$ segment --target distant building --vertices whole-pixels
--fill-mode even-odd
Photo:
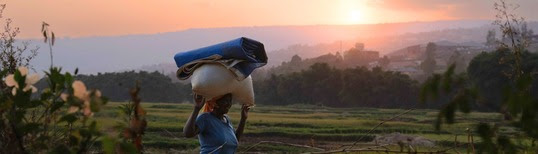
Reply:
[[[423,52],[423,51],[425,47],[421,47],[421,45],[412,45],[414,46],[409,46],[405,48],[398,50],[388,55],[390,59],[397,60],[409,60],[418,59],[422,56]]]
[[[348,67],[363,66],[368,66],[368,64],[374,62],[378,60],[380,55],[378,51],[374,51],[366,50],[364,48],[364,44],[362,43],[356,43],[354,48],[351,49],[345,52],[343,57],[344,61]]]

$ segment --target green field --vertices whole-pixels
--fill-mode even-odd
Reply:
[[[435,151],[454,147],[456,134],[459,145],[468,142],[466,128],[473,130],[477,121],[488,122],[501,121],[502,115],[495,113],[482,113],[458,114],[457,119],[458,124],[444,125],[441,131],[435,131],[433,124],[437,115],[436,110],[414,110],[381,125],[371,133],[366,133],[383,121],[406,111],[405,109],[348,108],[344,109],[300,105],[290,106],[267,106],[259,105],[251,109],[244,136],[240,141],[239,152],[265,152],[269,153],[278,152],[290,152],[295,153],[320,151],[313,148],[295,146],[304,145],[333,151],[342,145],[349,145],[362,138],[353,149],[375,146],[373,140],[376,135],[383,135],[398,132],[406,135],[423,137],[436,142],[434,147],[412,147],[424,151]],[[182,128],[192,109],[192,104],[142,103],[147,113],[148,126],[143,142],[148,152],[165,153],[190,153],[197,152],[199,144],[197,138],[188,138],[182,137]],[[103,123],[102,130],[112,127],[115,123],[120,122],[122,117],[115,108],[122,103],[109,103],[104,110],[94,115]],[[234,105],[229,113],[235,128],[239,119],[239,106]],[[517,132],[510,127],[502,126],[501,131],[508,134]],[[401,150],[398,145],[390,145],[385,148],[392,150]],[[475,132],[474,143],[481,141]],[[260,141],[275,141],[283,143],[269,143]],[[466,151],[463,145],[458,151]]]

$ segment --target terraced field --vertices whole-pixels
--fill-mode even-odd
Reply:
[[[359,141],[352,149],[357,149],[376,146],[374,139],[378,136],[402,135],[422,138],[435,144],[429,146],[415,145],[410,147],[422,151],[437,151],[452,148],[457,144],[468,143],[467,128],[474,129],[477,121],[488,122],[501,121],[502,115],[494,113],[475,113],[458,115],[457,124],[443,126],[441,131],[435,131],[433,124],[437,115],[436,110],[413,110],[381,125],[374,130],[368,133],[381,122],[408,111],[404,109],[349,108],[341,109],[313,106],[298,105],[294,106],[267,106],[259,105],[251,109],[244,136],[240,141],[239,152],[265,152],[269,153],[282,152],[300,153],[305,152],[318,152],[324,150],[335,150],[344,145],[349,145]],[[181,130],[192,109],[192,104],[143,103],[147,113],[148,128],[144,137],[144,145],[149,152],[164,153],[190,153],[197,152],[199,144],[197,138],[188,138],[182,137]],[[109,103],[104,110],[95,115],[103,124],[102,128],[107,129],[122,120],[116,109],[121,103]],[[239,119],[239,106],[233,106],[229,113],[235,128]],[[399,151],[401,147],[396,143],[378,148]],[[501,126],[502,133],[517,134],[518,132],[507,126]],[[467,150],[466,146],[457,146],[456,150],[463,152]],[[408,150],[410,146],[403,144],[403,150]],[[474,137],[474,143],[480,142],[479,137]]]

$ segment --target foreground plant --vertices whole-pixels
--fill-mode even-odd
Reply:
[[[92,117],[93,113],[99,111],[101,106],[107,103],[106,98],[102,97],[99,90],[87,90],[83,82],[75,80],[69,72],[62,73],[61,68],[51,68],[47,73],[45,71],[48,88],[43,89],[40,95],[31,95],[38,90],[32,85],[36,82],[38,77],[35,75],[29,75],[26,67],[21,67],[13,74],[8,74],[4,81],[7,88],[1,91],[0,96],[1,136],[2,140],[0,144],[2,153],[37,153],[47,151],[51,152],[74,153],[84,153],[89,151],[94,143],[102,134],[97,127],[97,123]],[[2,78],[7,74],[3,73]]]
[[[536,78],[538,77],[536,72],[538,68],[532,64],[532,59],[525,57],[531,55],[527,50],[529,43],[528,37],[530,32],[526,28],[526,24],[524,20],[511,13],[518,6],[506,3],[504,0],[500,0],[494,4],[497,14],[497,20],[493,23],[498,25],[506,41],[499,42],[499,48],[491,54],[499,55],[495,62],[509,69],[506,71],[496,67],[508,79],[506,83],[497,82],[488,84],[498,84],[506,86],[502,89],[502,101],[497,110],[504,115],[506,121],[500,121],[492,123],[484,122],[477,123],[476,131],[483,141],[478,149],[477,153],[514,153],[530,151],[538,152],[538,147],[534,144],[538,137],[538,100],[533,91],[536,88],[534,83]],[[440,111],[435,124],[437,130],[441,129],[441,124],[445,122],[450,124],[455,122],[455,115],[458,110],[464,113],[469,113],[472,105],[476,105],[480,100],[480,94],[476,90],[475,82],[466,78],[467,74],[455,74],[453,65],[442,75],[435,75],[429,78],[425,83],[421,93],[422,101],[426,102],[427,98],[433,98],[432,100],[439,101],[441,97],[447,98],[448,101]],[[499,127],[508,125],[516,128],[524,133],[510,134],[511,135],[501,133]],[[478,56],[488,56],[488,53],[484,53]],[[524,140],[531,140],[530,146]],[[529,67],[524,67],[526,63],[530,63]],[[474,72],[470,68],[468,72]]]
[[[140,153],[144,151],[142,140],[144,134],[147,127],[147,122],[145,118],[146,113],[141,105],[141,100],[138,95],[140,90],[137,82],[135,87],[130,90],[131,101],[118,107],[119,112],[123,115],[122,121],[118,123],[115,127],[115,131],[117,132],[117,136],[108,136],[103,139],[103,151],[106,153]]]

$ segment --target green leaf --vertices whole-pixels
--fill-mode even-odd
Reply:
[[[66,115],[60,118],[61,119],[57,122],[61,122],[65,121],[71,124],[72,123],[76,121],[77,120],[79,119],[73,114],[69,114],[67,115]]]
[[[38,130],[40,125],[39,123],[28,123],[23,126],[22,127],[20,130],[23,131],[21,132],[25,134],[28,133],[32,133]]]
[[[48,75],[50,90],[51,88],[52,92],[62,91],[66,87],[64,86],[65,81],[64,77],[61,73],[61,68],[53,67],[51,68],[50,69],[50,75]]]
[[[14,75],[14,78],[17,83],[19,86],[20,87],[24,87],[26,86],[25,79],[26,81],[26,76],[22,76],[20,72],[17,70]]]
[[[23,108],[27,108],[31,107],[31,91],[24,92],[22,89],[18,89],[14,100],[16,101],[14,102],[17,107]]]
[[[104,137],[101,139],[103,152],[106,154],[114,154],[115,152],[116,140],[110,137]]]
[[[62,101],[54,101],[52,105],[49,113],[53,113],[60,108],[66,103]]]
[[[41,95],[40,94],[40,99],[41,101],[45,101],[51,99],[51,98],[53,95],[51,91],[50,92],[50,88],[45,88],[44,90],[43,88]]]
[[[72,83],[74,80],[72,75],[68,72],[66,72],[64,78],[65,76],[65,82],[68,83]]]
[[[30,108],[34,108],[39,106],[43,104],[43,102],[39,100],[32,100],[31,102],[30,100],[30,104],[29,102],[27,107]]]

